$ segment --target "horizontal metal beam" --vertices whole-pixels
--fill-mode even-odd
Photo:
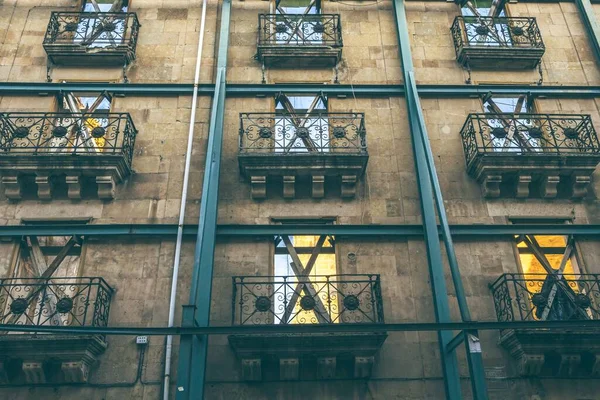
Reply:
[[[233,225],[227,224],[217,226],[217,236],[271,236],[279,234],[298,235],[331,235],[359,237],[372,236],[393,236],[400,237],[423,236],[423,225],[325,225],[321,224],[309,225],[288,224],[282,225]],[[0,237],[15,237],[27,235],[50,236],[72,235],[95,236],[166,236],[177,235],[177,224],[88,224],[84,225],[47,223],[12,225],[0,226]],[[459,237],[474,236],[501,236],[521,234],[550,234],[596,236],[600,235],[600,224],[582,225],[558,224],[479,225],[451,225],[450,230],[453,236]],[[184,229],[184,235],[193,236],[197,234],[197,224],[185,224]]]
[[[486,330],[519,329],[527,329],[538,330],[555,329],[559,331],[578,329],[587,329],[600,332],[600,320],[570,320],[566,321],[508,321],[450,322],[442,323],[430,322],[408,323],[366,324],[359,323],[335,324],[243,325],[196,327],[110,327],[30,325],[0,324],[0,331],[11,332],[36,333],[53,333],[81,335],[86,334],[131,335],[216,335],[239,334],[265,334],[292,333],[296,334],[358,332],[376,332],[383,333],[388,332],[413,331],[418,332]]]
[[[155,96],[166,96],[191,95],[193,91],[193,84],[155,84],[131,83],[127,84],[117,83],[84,83],[78,82],[56,83],[1,82],[0,87],[0,95],[56,95],[62,91],[79,92],[94,92],[106,90],[118,95]],[[506,95],[527,93],[533,96],[537,96],[557,98],[591,98],[600,97],[600,86],[535,86],[520,84],[494,85],[485,84],[481,85],[418,85],[417,89],[420,97],[445,98],[478,97],[489,92]],[[299,94],[321,92],[329,96],[346,97],[404,97],[404,85],[342,85],[320,84],[229,84],[227,88],[227,97],[272,96],[280,92],[293,93]],[[201,96],[212,96],[214,92],[214,84],[200,84],[197,92]]]

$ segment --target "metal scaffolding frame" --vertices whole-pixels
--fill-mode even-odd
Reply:
[[[226,224],[217,226],[216,233],[217,237],[251,237],[280,235],[333,235],[343,237],[365,236],[374,237],[403,237],[408,238],[423,237],[424,233],[423,226],[419,224],[385,225],[336,225],[332,224],[302,225],[287,224],[283,225],[247,225]],[[57,236],[76,235],[88,237],[134,236],[159,237],[175,236],[177,232],[177,224],[81,224],[47,223],[29,223],[22,225],[0,225],[0,238],[6,238],[35,235],[40,236]],[[522,234],[536,234],[577,235],[583,237],[593,237],[600,236],[600,224],[581,225],[569,224],[535,224],[501,225],[493,225],[481,224],[467,225],[459,224],[449,225],[451,235],[456,238],[485,238],[481,240],[496,239],[503,236],[511,237]],[[198,236],[198,224],[186,224],[183,228],[183,235],[188,236]]]
[[[192,83],[177,84],[171,83],[93,83],[77,82],[55,83],[0,82],[0,95],[39,96],[59,95],[64,92],[96,92],[107,91],[116,96],[167,96],[192,95],[194,88]],[[497,95],[521,95],[525,93],[534,97],[561,98],[600,98],[600,86],[572,86],[513,84],[421,84],[416,86],[419,96],[425,98],[451,98],[480,97],[491,92]],[[403,85],[391,84],[296,84],[278,83],[276,84],[227,84],[225,91],[228,98],[274,96],[281,92],[299,94],[313,94],[321,92],[325,95],[342,98],[347,97],[405,97],[405,89]],[[199,96],[210,97],[214,96],[216,84],[199,84],[197,91]]]
[[[182,327],[209,327],[211,297],[217,222],[219,182],[222,151],[225,107],[226,80],[231,10],[231,0],[222,0],[216,72],[216,82],[210,118],[206,159],[197,235],[189,299],[189,304],[183,306]],[[208,346],[208,335],[183,335],[180,341],[176,396],[176,400],[192,400],[204,398],[204,392]]]
[[[508,328],[509,324],[494,322],[473,322],[463,316],[463,322],[450,321],[447,290],[445,286],[439,237],[443,236],[452,259],[451,237],[502,236],[524,233],[541,234],[547,233],[600,236],[600,225],[449,225],[442,211],[437,225],[434,198],[438,201],[438,211],[443,210],[437,177],[434,172],[419,97],[441,98],[478,97],[489,92],[504,94],[527,93],[531,96],[565,98],[600,98],[600,86],[462,85],[415,85],[413,72],[408,31],[403,0],[393,0],[404,78],[404,85],[350,85],[274,84],[269,85],[239,84],[226,85],[226,76],[231,6],[231,0],[223,0],[215,84],[201,84],[198,89],[198,95],[213,97],[199,224],[184,226],[184,234],[197,237],[189,305],[184,306],[182,326],[171,328],[32,327],[32,331],[39,332],[171,335],[181,335],[177,389],[177,400],[203,398],[208,334],[285,332],[400,331],[434,331],[439,333],[441,355],[447,396],[453,400],[462,398],[455,349],[460,344],[466,344],[472,383],[473,396],[477,399],[487,399],[481,353],[468,351],[471,338],[479,330]],[[407,102],[423,216],[423,225],[321,225],[317,226],[269,225],[257,226],[217,225],[217,204],[223,130],[225,97],[268,96],[282,91],[296,93],[314,93],[320,91],[330,96],[405,97]],[[424,237],[427,244],[428,256],[437,321],[433,323],[360,325],[225,327],[210,327],[209,322],[214,250],[217,236],[271,235],[275,234],[319,234]],[[0,95],[56,95],[64,91],[83,92],[107,90],[116,95],[191,95],[194,89],[192,84],[110,84],[88,83],[22,83],[0,82]],[[129,235],[164,236],[176,234],[177,226],[141,224],[112,225],[94,224],[77,226],[56,224],[29,224],[0,227],[0,236],[79,234],[88,236]],[[596,58],[600,61],[600,31],[590,0],[575,0],[588,32]],[[599,329],[599,321],[544,321],[540,322],[511,322],[510,327],[535,329],[581,327]],[[25,332],[29,327],[4,325],[2,330]],[[455,280],[457,297],[464,302],[464,294]],[[460,330],[459,336],[452,337],[451,330]]]

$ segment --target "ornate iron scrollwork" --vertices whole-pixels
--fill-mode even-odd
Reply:
[[[491,286],[498,321],[530,320],[595,319],[600,319],[600,305],[598,301],[600,297],[600,274],[583,274],[575,275],[565,274],[558,278],[552,275],[544,274],[502,274]]]
[[[379,275],[349,275],[315,276],[277,276],[271,277],[249,276],[233,276],[233,324],[265,324],[276,323],[280,324],[301,323],[384,323],[383,304]]]
[[[40,278],[20,278],[0,279],[0,324],[43,325],[95,326],[100,327],[107,326],[113,289],[101,278],[94,277],[88,278],[53,277],[48,279]]]
[[[112,113],[104,114],[84,113],[77,115],[66,113],[1,113],[0,118],[0,151],[38,155],[42,154],[46,155],[49,149],[56,154],[104,155],[111,154],[121,154],[125,155],[126,162],[131,165],[137,132],[129,115],[125,113]],[[89,147],[101,148],[102,152],[88,152]],[[103,138],[103,141],[96,142],[89,140],[90,136],[95,139]]]

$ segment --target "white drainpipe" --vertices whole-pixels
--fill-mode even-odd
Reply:
[[[176,244],[173,269],[169,308],[168,325],[171,328],[174,324],[178,276],[180,263],[184,221],[185,217],[185,208],[187,196],[190,167],[192,151],[197,104],[199,82],[205,26],[206,14],[207,0],[203,0],[202,5],[202,12],[197,54],[193,91],[187,148],[185,161],[184,178],[182,191]],[[169,394],[171,371],[172,348],[173,336],[168,335],[166,339],[165,352],[164,382],[163,385],[163,400],[169,400]]]

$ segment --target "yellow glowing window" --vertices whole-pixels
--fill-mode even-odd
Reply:
[[[524,284],[520,286],[523,294],[528,293],[524,298],[528,298],[532,318],[538,320],[559,320],[586,317],[590,312],[579,308],[577,304],[578,296],[586,296],[586,288],[579,285],[580,272],[576,262],[574,242],[572,237],[557,235],[519,235],[515,237],[524,280]]]
[[[568,237],[560,235],[526,235],[531,239],[531,244],[537,245],[553,270],[559,271],[568,243]],[[540,274],[546,275],[547,271],[531,249],[531,245],[526,240],[519,240],[519,236],[514,237],[518,241],[517,245],[522,271],[526,279],[539,279]],[[564,267],[561,273],[568,279],[572,279],[580,272],[575,264],[573,256],[567,259]]]
[[[338,296],[336,292],[336,276],[337,270],[333,236],[321,235],[323,236],[279,236],[275,237],[274,278],[275,289],[278,295],[275,296],[275,313],[280,323],[309,323],[338,322]]]

